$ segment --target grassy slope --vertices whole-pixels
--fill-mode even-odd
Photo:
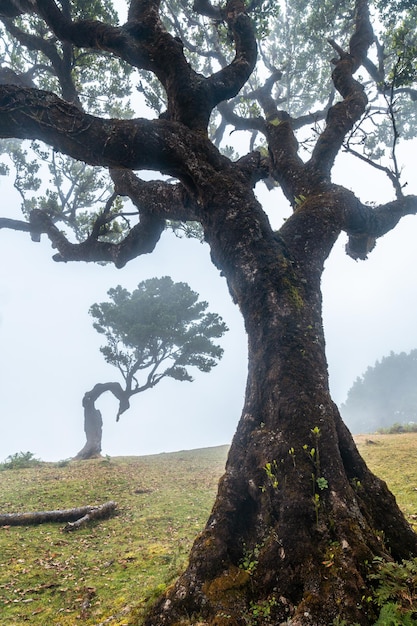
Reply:
[[[145,457],[131,457],[72,463],[62,468],[49,463],[36,468],[0,472],[0,511],[15,512],[26,510],[48,510],[101,503],[111,499],[119,503],[119,515],[72,533],[63,533],[59,525],[45,524],[33,527],[0,528],[0,622],[2,626],[28,624],[73,626],[77,623],[99,624],[111,616],[116,616],[109,623],[113,626],[129,623],[129,608],[161,590],[183,567],[192,541],[207,519],[214,497],[218,480],[223,470],[227,447]]]
[[[221,447],[145,457],[132,457],[72,463],[62,468],[48,463],[36,468],[0,472],[0,511],[5,512],[52,509],[102,503],[113,498],[120,504],[118,516],[73,533],[63,533],[59,525],[49,524],[33,527],[0,528],[0,612],[2,625],[50,625],[73,626],[78,623],[89,625],[109,624],[115,626],[131,624],[143,604],[158,593],[184,566],[192,540],[207,519],[215,494],[217,482],[223,470],[227,447]],[[361,436],[357,438],[360,450],[372,469],[387,481],[408,517],[417,514],[417,434]],[[370,438],[375,444],[366,443]]]
[[[395,435],[365,435],[355,436],[359,451],[372,471],[387,482],[389,487],[396,497],[396,501],[417,533],[417,433],[407,433]]]

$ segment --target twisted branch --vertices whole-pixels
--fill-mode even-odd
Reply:
[[[343,102],[338,102],[329,109],[326,121],[326,128],[320,136],[313,151],[309,165],[310,169],[314,169],[328,179],[335,159],[342,145],[346,135],[365,112],[367,103],[367,98],[362,85],[353,78],[353,74],[357,71],[361,64],[365,60],[369,46],[373,43],[374,37],[369,17],[368,4],[366,0],[356,0],[356,7],[355,31],[351,38],[348,52],[343,51],[334,41],[329,40],[330,45],[334,48],[339,55],[339,59],[334,60],[335,68],[332,75],[334,86],[343,98]]]
[[[356,206],[351,205],[345,213],[345,220],[344,229],[349,236],[349,240],[346,249],[347,254],[356,260],[360,259],[365,260],[368,254],[374,247],[377,239],[393,229],[404,216],[417,214],[417,196],[411,195],[398,198],[397,200],[372,208],[357,202]]]

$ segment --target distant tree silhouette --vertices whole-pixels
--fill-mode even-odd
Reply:
[[[346,402],[341,406],[341,413],[353,432],[372,432],[378,429],[387,427],[397,422],[404,423],[411,421],[417,421],[417,348],[408,353],[402,352],[398,354],[392,352],[387,356],[376,362],[373,367],[368,367],[364,374],[356,379],[348,393]]]
[[[209,303],[199,300],[199,295],[183,282],[174,283],[169,276],[142,281],[132,293],[120,286],[107,291],[111,301],[93,304],[89,312],[95,320],[94,328],[106,338],[108,344],[100,348],[106,361],[117,368],[123,379],[123,386],[118,382],[97,383],[83,398],[86,443],[75,458],[82,459],[91,458],[100,454],[102,439],[102,415],[94,404],[102,394],[109,391],[118,399],[119,405],[116,419],[130,407],[130,397],[154,387],[164,378],[169,377],[176,380],[193,382],[189,367],[208,373],[222,357],[223,349],[212,340],[221,337],[229,329],[218,314],[206,312]]]

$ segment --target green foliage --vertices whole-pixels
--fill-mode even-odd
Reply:
[[[360,124],[355,131],[357,145],[372,160],[384,159],[399,180],[400,174],[395,165],[395,149],[398,141],[415,137],[417,117],[417,109],[416,105],[417,95],[417,6],[415,2],[407,0],[375,0],[374,4],[378,17],[374,25],[378,46],[375,52],[377,59],[374,66],[374,82],[369,91],[369,98],[372,104],[365,119],[365,124]],[[383,158],[390,155],[391,162]]]
[[[106,117],[132,117],[133,113],[128,100],[131,90],[132,67],[104,52],[100,55],[76,48],[67,43],[60,42],[48,29],[42,19],[34,15],[25,15],[14,20],[13,28],[0,29],[0,65],[25,76],[32,86],[56,93],[64,98],[75,103],[91,114]],[[91,230],[91,226],[112,194],[113,186],[107,172],[101,168],[94,168],[57,153],[52,149],[36,142],[25,143],[15,140],[2,140],[0,147],[0,153],[7,153],[11,162],[0,164],[1,171],[8,167],[15,177],[14,184],[22,199],[22,211],[26,218],[33,209],[43,209],[55,223],[61,223],[72,230],[79,241],[84,240]],[[73,19],[95,19],[117,25],[117,14],[111,0],[89,2],[83,0],[65,4]],[[113,218],[102,238],[113,240],[118,239],[126,223],[115,218],[121,213],[122,203],[120,199],[109,217]]]
[[[274,489],[277,489],[279,485],[278,478],[277,479],[278,468],[276,460],[271,461],[273,462],[267,462],[264,467],[265,472],[267,480],[267,484]],[[266,490],[266,486],[264,484],[261,489],[264,491]]]
[[[381,608],[380,614],[375,626],[411,626],[416,624],[417,616],[417,559],[406,560],[401,563],[391,562],[387,562],[380,559],[375,559],[375,563],[377,567],[377,573],[370,575],[370,579],[377,582],[377,587],[375,593],[375,599],[377,603]]]
[[[392,27],[397,23],[399,19],[409,18],[410,20],[416,13],[417,9],[415,0],[375,0],[375,5],[378,10],[380,18],[387,27]]]
[[[251,601],[249,609],[248,614],[243,616],[245,623],[249,626],[266,626],[270,624],[272,626],[275,622],[271,622],[273,607],[277,606],[277,601],[274,597],[270,597],[272,598],[257,602]]]
[[[22,451],[8,456],[4,462],[0,463],[0,471],[5,470],[15,470],[37,466],[42,462],[39,459],[35,458],[34,453],[30,452],[31,451],[23,452]]]
[[[71,461],[71,459],[69,458],[65,459],[63,459],[59,460],[56,464],[57,467],[64,467],[68,466]]]
[[[389,427],[395,422],[403,424],[410,422],[417,422],[417,388],[415,383],[417,376],[417,350],[413,350],[407,354],[403,352],[398,354],[391,352],[389,356],[384,357],[372,367],[368,367],[364,374],[355,381],[348,393],[346,402],[341,405],[341,414],[353,432],[374,432],[379,429]]]
[[[267,66],[278,67],[282,72],[282,77],[277,83],[274,93],[282,102],[281,107],[291,115],[297,117],[310,111],[326,101],[331,91],[329,69],[330,48],[327,42],[328,38],[336,39],[341,46],[346,42],[345,32],[350,19],[350,2],[343,0],[337,3],[326,0],[318,2],[310,2],[306,0],[297,0],[290,2],[283,2],[281,12],[274,19],[272,35],[262,47]]]
[[[106,337],[107,344],[100,349],[106,361],[119,369],[126,383],[128,390],[140,391],[156,384],[165,376],[181,381],[193,381],[187,368],[194,367],[203,372],[209,372],[222,356],[224,350],[212,340],[222,336],[229,329],[218,314],[206,312],[208,302],[198,300],[199,296],[185,283],[174,283],[169,276],[142,281],[132,293],[120,286],[109,290],[108,294],[111,301],[93,305],[89,312],[95,320],[94,328]],[[142,384],[135,377],[140,374],[146,378]]]
[[[340,46],[346,49],[354,17],[350,0],[335,3],[330,0],[297,0],[284,2],[256,2],[250,14],[254,22],[259,42],[259,62],[248,83],[229,104],[240,117],[256,118],[263,114],[261,103],[257,99],[257,90],[265,84],[265,77],[273,77],[271,93],[280,110],[284,110],[296,119],[325,107],[334,100],[329,69],[332,51],[327,40],[332,39]],[[385,28],[379,33],[383,50],[383,60],[379,65],[383,75],[379,79],[385,86],[383,90],[374,82],[362,77],[372,100],[372,112],[365,127],[356,127],[352,140],[373,159],[384,156],[384,145],[392,146],[392,122],[387,112],[387,105],[384,94],[391,84],[398,89],[408,75],[409,87],[415,80],[412,72],[414,49],[409,43],[412,38],[410,24],[415,24],[415,4],[404,0],[374,0],[371,7]],[[181,39],[188,59],[195,69],[205,75],[211,74],[231,61],[234,53],[232,42],[225,24],[194,14],[188,0],[168,0],[162,7],[166,28]],[[396,125],[402,137],[410,137],[415,135],[415,109],[408,93],[399,92],[395,94]],[[142,72],[143,78],[140,88],[149,106],[159,114],[166,108],[165,95],[158,82],[147,72]],[[401,49],[401,70],[393,84],[392,72],[399,58],[397,54],[401,23],[407,26],[407,47]],[[210,127],[212,139],[221,147],[223,136],[219,112],[214,111]],[[313,141],[321,119],[318,115],[311,137]],[[309,139],[304,139],[304,146],[309,149]]]
[[[316,426],[310,430],[310,431],[314,446],[306,444],[303,445],[303,449],[312,465],[313,469],[311,476],[312,484],[312,499],[315,513],[317,527],[319,523],[319,510],[321,506],[320,493],[318,492],[328,489],[329,484],[326,478],[321,475],[320,456],[319,441],[321,437],[321,432],[320,427]],[[292,447],[289,452],[292,456],[294,455]],[[293,464],[294,462],[294,456],[293,458]]]
[[[245,544],[243,547],[243,556],[240,562],[239,567],[252,576],[256,570],[258,566],[260,553],[263,547],[263,544],[256,544],[253,549],[249,549]]]
[[[328,483],[327,479],[321,476],[320,476],[316,478],[316,482],[319,489],[320,490],[322,491],[328,488]]]
[[[102,212],[98,207],[103,206],[112,194],[112,188],[109,178],[101,168],[91,167],[48,149],[38,142],[31,142],[31,150],[23,149],[18,141],[9,153],[14,166],[15,174],[14,186],[22,197],[22,211],[27,218],[33,209],[41,209],[55,222],[62,222],[71,227],[79,241],[84,240],[91,231],[95,221]],[[117,218],[122,211],[123,203],[120,198],[116,198],[106,214],[107,220],[105,228],[101,233],[101,239],[114,240],[118,239],[123,231],[123,225]],[[49,173],[48,186],[42,185],[40,174],[46,175],[45,166]],[[97,212],[91,212],[91,206],[97,206]],[[37,155],[37,160],[30,160],[32,154]],[[40,194],[33,195],[34,190]]]
[[[369,575],[369,579],[376,584],[375,591],[372,599],[380,608],[378,619],[372,626],[415,626],[417,622],[417,559],[407,560],[400,562],[387,562],[380,558],[375,558],[374,564],[378,571]],[[344,620],[336,619],[333,626],[355,626],[348,623]]]
[[[335,3],[330,0],[299,0],[276,2],[272,0],[260,0],[249,4],[248,9],[254,24],[259,44],[259,61],[250,79],[236,98],[228,103],[229,110],[244,118],[258,118],[264,114],[259,92],[269,80],[269,91],[279,110],[285,111],[304,127],[303,146],[309,151],[324,118],[324,110],[335,98],[331,81],[330,61],[333,53],[328,43],[330,38],[346,49],[354,17],[350,0]],[[33,14],[13,19],[13,28],[7,26],[0,29],[0,66],[14,71],[35,87],[53,91],[95,116],[122,118],[135,116],[129,101],[132,91],[137,91],[152,112],[159,116],[167,107],[165,90],[153,73],[146,70],[137,70],[103,50],[99,53],[77,48],[56,38],[42,19]],[[417,125],[417,26],[417,9],[414,0],[371,0],[371,8],[376,15],[375,26],[380,48],[371,52],[377,76],[359,77],[364,83],[372,105],[364,121],[355,128],[345,147],[358,150],[369,158],[387,161],[398,138],[415,137]],[[0,174],[15,171],[15,185],[22,198],[22,209],[25,217],[35,208],[42,209],[61,227],[74,233],[78,241],[84,240],[112,195],[113,185],[106,171],[85,166],[78,167],[68,157],[59,157],[48,148],[8,141],[3,143],[10,155],[11,162],[0,163]],[[161,6],[161,16],[168,31],[182,40],[187,59],[195,70],[208,77],[234,58],[234,43],[226,23],[196,14],[191,0],[166,0]],[[111,0],[97,1],[76,0],[64,6],[73,19],[97,20],[116,25],[119,18]],[[129,218],[123,210],[123,201],[119,199],[107,216],[108,220],[100,235],[101,240],[118,241],[130,226]],[[223,153],[233,160],[239,158],[234,147],[228,144],[230,133],[224,133],[228,124],[218,110],[214,110],[210,123],[210,136]],[[199,229],[173,223],[174,232],[201,237]],[[257,132],[249,128],[251,149],[258,142]],[[305,198],[301,194],[295,201],[300,206]],[[272,117],[272,124],[279,124],[281,119]],[[307,137],[306,128],[313,130]]]
[[[396,55],[396,61],[389,74],[388,79],[394,87],[401,87],[408,86],[415,82],[417,77],[417,43],[416,34],[410,31],[408,27],[403,24],[392,32],[391,42],[392,48]]]
[[[408,611],[406,612],[401,611],[395,603],[388,603],[381,608],[379,617],[374,626],[416,626],[416,620],[415,615]]]

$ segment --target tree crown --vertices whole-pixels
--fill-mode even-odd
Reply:
[[[414,211],[414,200],[404,200],[401,170],[396,151],[399,139],[415,136],[417,54],[416,5],[406,0],[344,0],[340,2],[285,2],[229,0],[218,6],[206,0],[152,2],[130,1],[127,22],[120,26],[112,2],[18,2],[6,0],[0,9],[2,48],[0,74],[1,115],[0,136],[36,140],[31,149],[9,141],[2,148],[11,155],[25,215],[31,223],[2,220],[1,225],[30,231],[34,239],[45,231],[58,251],[56,260],[83,260],[111,261],[121,266],[134,256],[152,250],[167,223],[178,229],[180,224],[204,221],[200,213],[207,181],[232,165],[207,143],[206,136],[253,185],[261,179],[279,186],[295,210],[317,184],[327,186],[335,157],[342,149],[378,169],[391,179],[398,203],[378,212],[361,207],[360,216],[349,211],[341,228],[352,237],[347,251],[355,258],[364,258],[375,240],[403,215]],[[132,119],[133,113],[128,98],[136,81],[134,71],[140,76],[136,87],[160,119]],[[119,168],[149,169],[173,176],[178,184],[146,181]],[[240,161],[229,141],[232,130],[245,132],[252,152]],[[48,188],[41,184],[42,162],[51,174]],[[69,243],[68,228],[74,231],[80,245]],[[370,7],[376,16],[374,31],[369,16]],[[111,179],[104,171],[90,166],[110,167]],[[126,196],[133,202],[133,209],[123,206]],[[45,150],[39,139],[53,148]]]
[[[209,372],[223,356],[223,349],[212,340],[221,337],[229,329],[218,314],[207,312],[208,303],[199,299],[199,295],[183,282],[174,283],[170,277],[166,276],[161,278],[154,278],[142,281],[132,293],[120,286],[108,290],[110,302],[95,303],[90,309],[90,313],[95,320],[94,328],[106,337],[107,345],[100,348],[105,360],[119,369],[129,389],[142,390],[143,385],[153,386],[164,377],[192,381],[188,368],[194,367],[203,372]],[[136,377],[140,372],[146,381],[140,383]]]

